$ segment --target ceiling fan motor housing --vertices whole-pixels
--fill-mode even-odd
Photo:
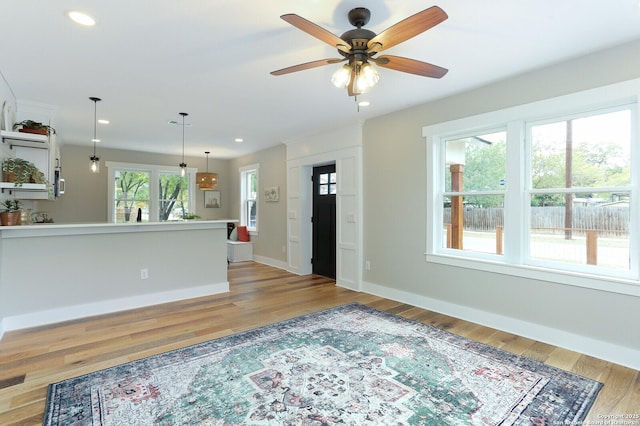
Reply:
[[[348,17],[350,24],[359,28],[365,25],[369,22],[371,14],[369,9],[363,7],[359,7],[351,10],[348,14]]]
[[[355,55],[364,55],[365,60],[368,56],[367,52],[369,39],[370,40],[377,35],[374,32],[366,29],[359,28],[346,31],[341,37],[341,39],[348,43],[351,47],[353,49],[349,52],[338,51],[342,56],[350,58]]]
[[[349,23],[358,28],[349,30],[342,34],[341,39],[350,45],[352,50],[348,53],[338,49],[338,52],[343,56],[348,58],[350,63],[361,63],[366,62],[369,57],[368,51],[368,42],[377,34],[367,29],[360,28],[369,22],[371,14],[368,8],[360,7],[351,10],[348,14]]]

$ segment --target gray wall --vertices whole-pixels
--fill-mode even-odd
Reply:
[[[461,306],[594,339],[640,351],[640,333],[637,328],[640,323],[640,300],[636,297],[466,269],[425,263],[426,236],[426,218],[434,207],[426,203],[426,145],[422,133],[422,126],[438,123],[640,77],[640,40],[612,49],[546,68],[441,100],[425,104],[367,121],[364,127],[364,259],[371,261],[371,270],[363,272],[365,282],[441,301],[450,306]],[[385,195],[384,208],[379,205],[380,193]]]
[[[282,248],[286,248],[287,235],[286,224],[286,196],[287,192],[286,169],[286,145],[279,145],[272,148],[240,157],[229,161],[229,179],[232,190],[229,196],[230,206],[230,216],[240,218],[240,176],[239,167],[255,164],[259,164],[258,210],[259,214],[258,235],[252,235],[254,258],[276,266],[286,266],[287,254]],[[279,202],[265,202],[262,193],[265,187],[272,187],[279,186]]]
[[[108,171],[104,164],[108,161],[160,165],[175,165],[176,171],[182,157],[161,154],[111,149],[98,149],[97,153],[100,158],[100,173],[94,174],[89,170],[89,157],[92,153],[92,148],[73,145],[64,145],[64,135],[60,135],[63,144],[61,150],[61,158],[62,174],[66,181],[67,189],[64,195],[54,201],[38,201],[37,210],[47,211],[56,223],[102,223],[107,221],[107,183]],[[209,159],[209,170],[218,173],[219,177],[218,189],[221,194],[221,208],[204,208],[204,191],[196,190],[196,213],[204,219],[214,220],[230,218],[230,204],[225,201],[234,187],[230,186],[228,168],[229,160]],[[194,167],[201,171],[206,170],[206,157],[187,157],[186,161],[189,167]]]

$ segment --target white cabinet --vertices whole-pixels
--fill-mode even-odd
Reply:
[[[252,242],[245,242],[227,240],[227,257],[230,262],[252,261]]]

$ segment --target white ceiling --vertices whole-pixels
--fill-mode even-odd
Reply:
[[[539,67],[640,38],[640,0],[440,0],[435,3],[411,0],[184,0],[180,1],[154,0],[16,0],[3,2],[0,11],[0,69],[18,100],[28,100],[56,106],[56,126],[61,142],[89,146],[93,133],[93,104],[88,98],[93,95],[104,99],[98,105],[98,117],[110,119],[111,124],[97,128],[101,147],[182,154],[182,127],[169,125],[168,120],[181,120],[178,112],[189,112],[185,134],[187,155],[202,156],[208,149],[215,158],[230,158],[270,147],[304,135],[342,126],[473,88]],[[378,33],[397,22],[436,3],[448,14],[449,19],[432,29],[383,53],[429,62],[451,70],[440,81],[380,68],[381,81],[364,99],[372,103],[358,112],[354,100],[329,82],[337,64],[277,77],[270,75],[270,71],[305,62],[339,56],[334,49],[279,19],[280,14],[295,13],[339,35],[351,28],[346,15],[351,8],[365,6],[373,13],[367,28]],[[82,10],[97,19],[96,27],[81,27],[66,18],[67,10]],[[233,141],[238,137],[245,139],[241,144]]]

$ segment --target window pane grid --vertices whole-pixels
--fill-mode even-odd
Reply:
[[[241,187],[241,214],[240,223],[253,232],[257,232],[258,222],[258,170],[257,165],[255,169],[251,166],[240,170]]]
[[[509,165],[506,164],[507,132],[494,132],[488,137],[459,133],[464,136],[433,136],[432,158],[437,160],[430,185],[430,198],[443,209],[428,222],[433,233],[427,243],[427,254],[441,253],[466,259],[497,260],[507,265],[533,266],[551,271],[563,271],[614,277],[638,279],[638,242],[630,238],[631,231],[638,228],[640,216],[630,201],[636,188],[632,181],[632,131],[636,125],[635,104],[559,118],[541,124],[522,121],[505,122],[509,137]],[[491,225],[483,229],[477,229],[477,219],[474,215],[481,214]],[[493,223],[487,216],[497,214],[493,210],[500,210],[502,223]],[[459,211],[457,222],[452,212],[455,203]]]

